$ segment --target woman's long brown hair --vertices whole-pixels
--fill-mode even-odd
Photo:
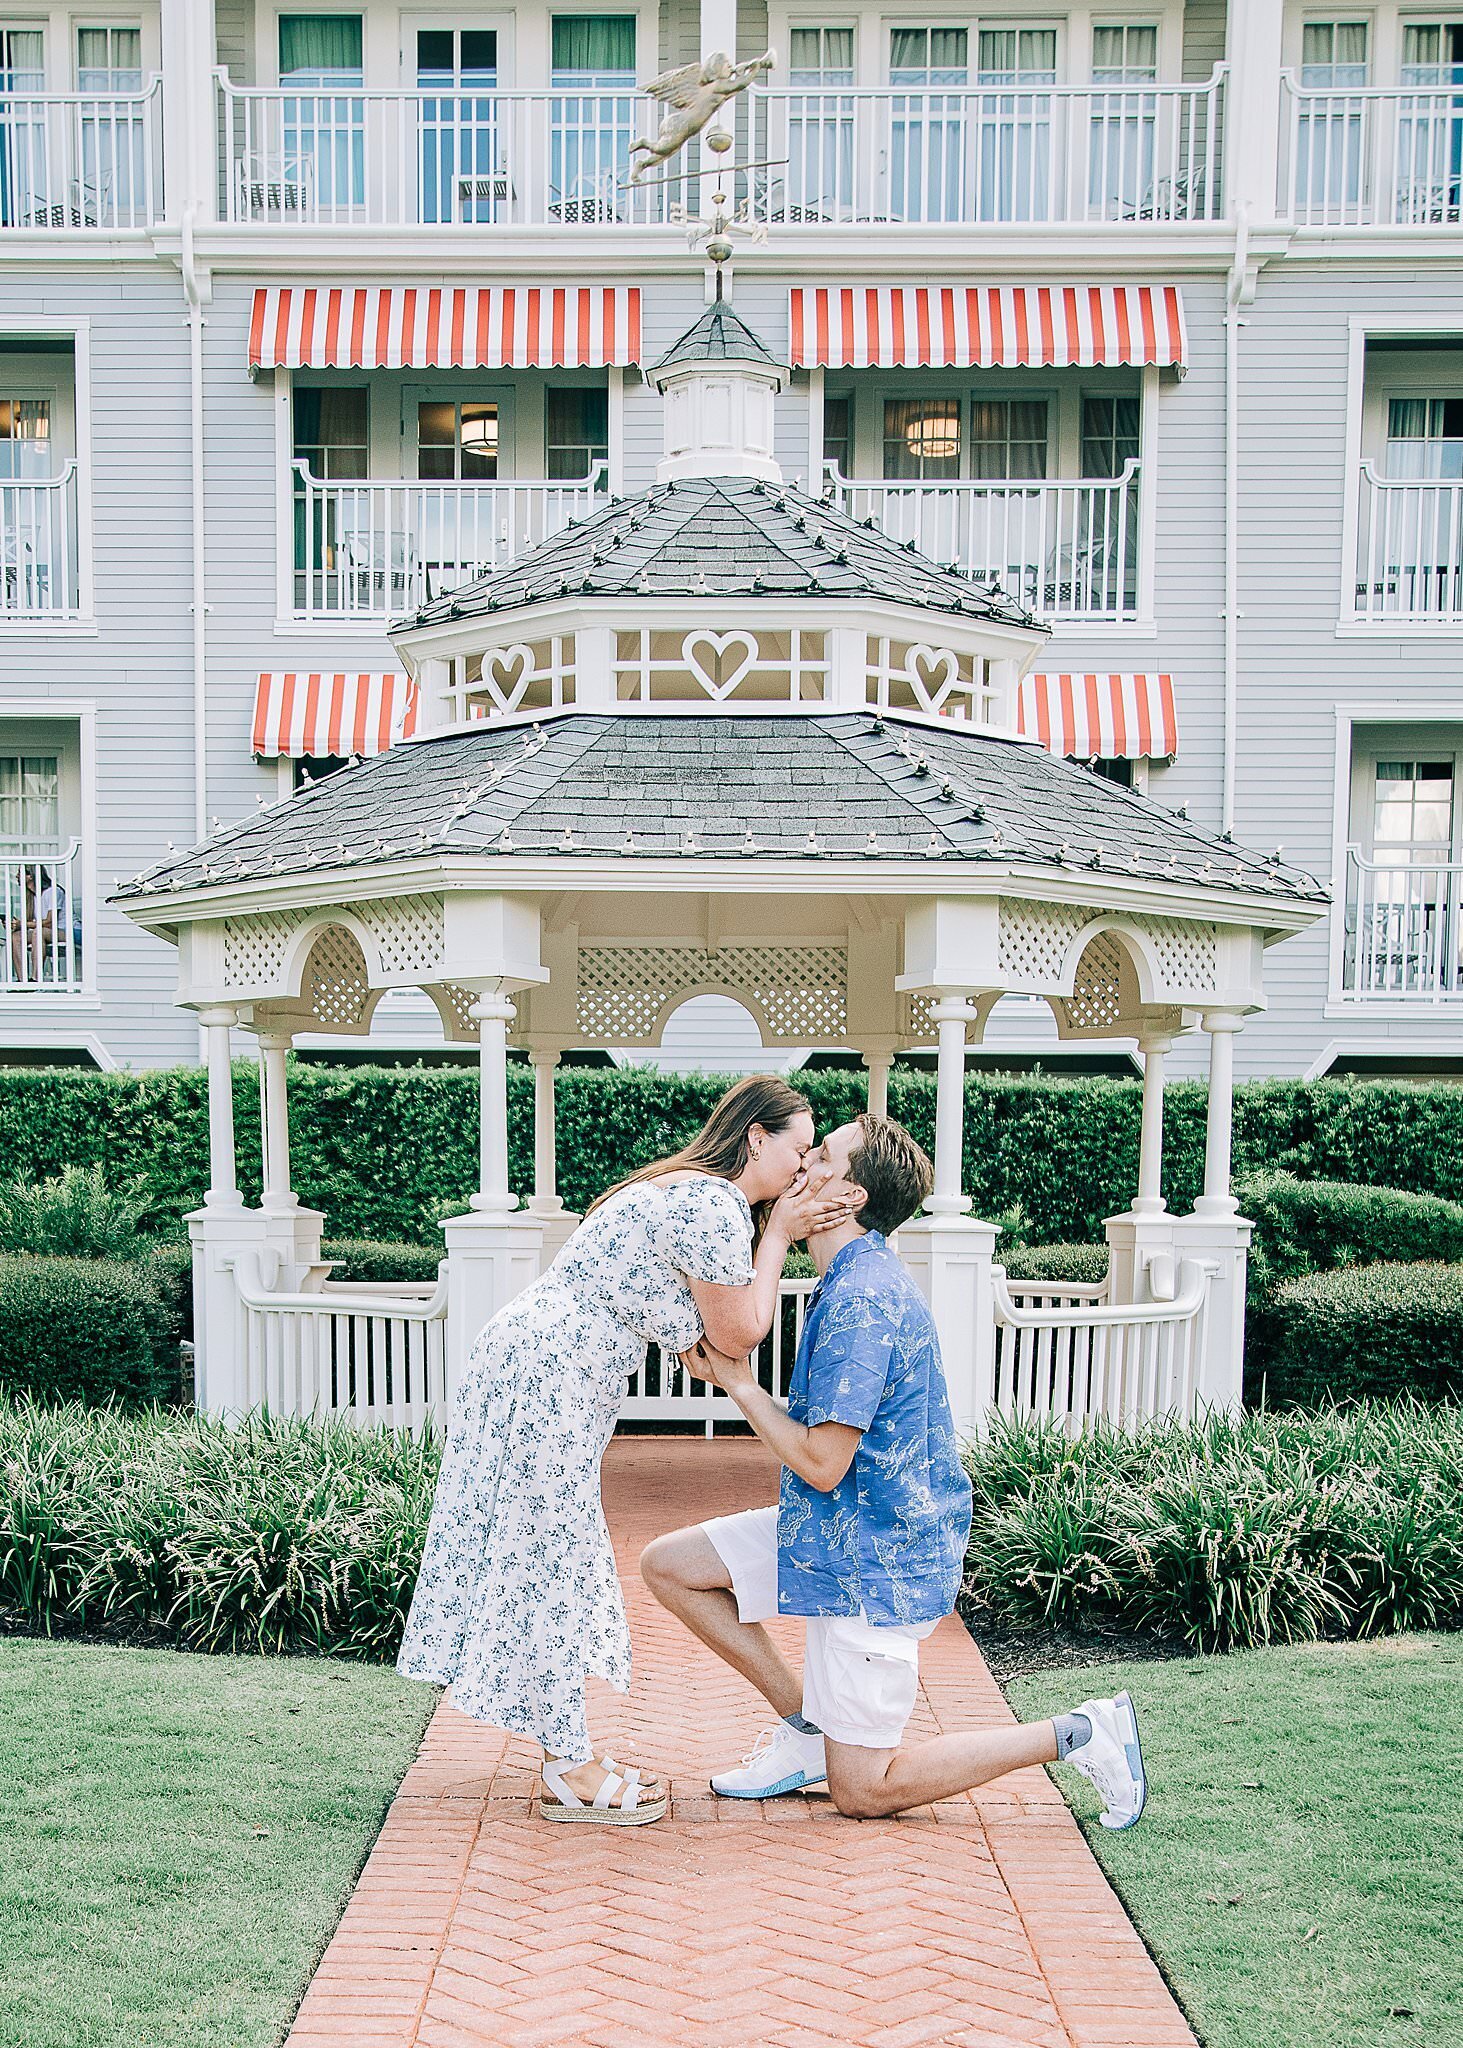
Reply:
[[[719,1100],[699,1132],[686,1146],[669,1156],[653,1161],[611,1185],[590,1206],[589,1214],[618,1191],[637,1182],[680,1171],[698,1171],[734,1180],[749,1162],[749,1130],[755,1125],[770,1133],[782,1132],[798,1114],[812,1114],[808,1100],[778,1075],[753,1074],[735,1083]],[[770,1204],[759,1204],[754,1212],[755,1234],[759,1239]]]

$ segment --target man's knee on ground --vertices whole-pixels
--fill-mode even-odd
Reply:
[[[887,1786],[882,1763],[876,1770],[840,1770],[830,1763],[828,1778],[829,1795],[837,1811],[846,1817],[864,1820],[885,1817],[898,1810],[898,1802]]]

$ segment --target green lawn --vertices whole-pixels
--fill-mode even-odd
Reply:
[[[0,1644],[0,2040],[8,2048],[274,2048],[335,1922],[437,1696],[387,1670],[311,1660],[216,1657],[10,1639]]]
[[[1031,1717],[1127,1686],[1137,1703],[1152,1788],[1148,1812],[1138,1829],[1113,1836],[1095,1825],[1096,1799],[1073,1772],[1059,1775],[1110,1878],[1160,1962],[1206,2048],[1432,2048],[1463,2041],[1463,1636],[1410,1636],[1369,1643],[1274,1648],[1211,1659],[1036,1673],[1007,1687],[1016,1712]]]

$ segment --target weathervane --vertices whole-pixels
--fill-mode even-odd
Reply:
[[[629,151],[635,164],[627,184],[632,186],[645,182],[656,165],[666,165],[693,139],[707,129],[725,103],[741,93],[777,63],[771,49],[758,58],[736,65],[721,51],[662,75],[645,88],[647,94],[667,104],[670,109],[654,140],[636,140]],[[671,201],[667,208],[667,218],[688,228],[692,246],[703,242],[706,256],[716,268],[716,295],[722,296],[722,267],[732,259],[734,234],[761,241],[766,238],[766,224],[753,218],[749,196],[729,210],[727,178],[787,161],[781,158],[736,165],[719,163],[710,175],[718,188],[709,195],[710,213],[696,213],[683,201]],[[720,160],[733,148],[733,137],[719,124],[704,135],[707,149]],[[670,183],[688,175],[680,170],[664,170],[657,182]]]

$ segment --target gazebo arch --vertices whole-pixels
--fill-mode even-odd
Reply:
[[[556,1192],[554,1069],[571,1047],[656,1045],[677,1006],[697,993],[730,993],[754,1016],[768,1046],[850,1047],[862,1053],[876,1109],[901,1048],[937,1047],[935,1191],[899,1246],[933,1304],[959,1421],[977,1428],[993,1406],[1116,1415],[1237,1402],[1247,1233],[1228,1189],[1233,1035],[1263,999],[1264,949],[1324,913],[1325,893],[1308,878],[1051,755],[1017,730],[1017,692],[1045,629],[1008,598],[783,485],[765,451],[741,465],[725,452],[723,396],[704,408],[700,381],[777,383],[767,352],[720,303],[673,351],[678,424],[660,479],[400,622],[392,637],[420,692],[416,735],[149,869],[118,893],[130,916],[179,943],[179,999],[200,1014],[210,1072],[210,1192],[190,1224],[195,1246],[202,1401],[225,1412],[249,1405],[281,1356],[292,1358],[297,1405],[340,1404],[304,1367],[303,1334],[343,1317],[388,1323],[407,1350],[439,1322],[445,1400],[478,1327],[537,1272],[575,1223]],[[455,1042],[478,1041],[481,1172],[468,1212],[445,1223],[447,1280],[429,1311],[333,1288],[320,1261],[321,1221],[290,1193],[284,1059],[291,1032],[338,1020],[355,1031],[387,987],[425,988]],[[1101,1302],[1005,1286],[992,1225],[972,1218],[960,1171],[965,1053],[1002,993],[1045,996],[1064,1036],[1136,1036],[1145,1063],[1140,1186],[1108,1225],[1113,1278]],[[1205,1191],[1191,1217],[1169,1216],[1160,1193],[1164,1056],[1177,1033],[1208,1033],[1210,1090]],[[265,1203],[246,1210],[234,1174],[228,1031],[241,1019],[262,1028],[267,1166]],[[510,1041],[527,1050],[535,1073],[535,1189],[523,1205],[509,1186],[506,1064]],[[1031,1360],[1055,1348],[1105,1365],[1042,1380]],[[360,1415],[394,1413],[391,1372],[384,1401],[351,1399]],[[268,1247],[279,1271],[268,1289],[250,1260]]]

